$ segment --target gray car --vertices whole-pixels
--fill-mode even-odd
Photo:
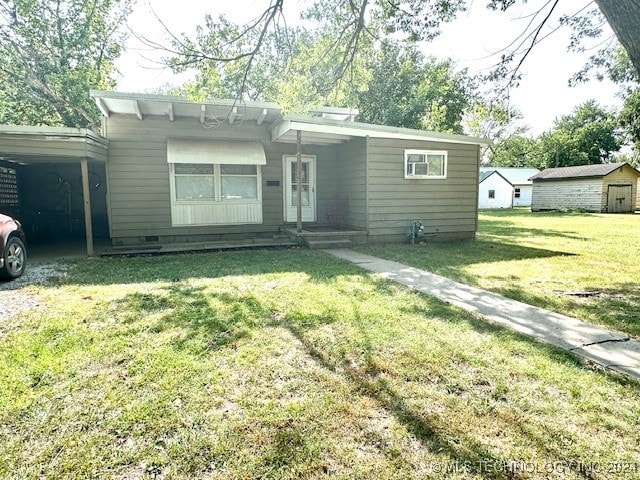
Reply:
[[[24,273],[26,266],[27,253],[26,248],[26,239],[24,231],[18,220],[6,215],[0,214],[0,279],[5,280],[11,280],[20,276]]]

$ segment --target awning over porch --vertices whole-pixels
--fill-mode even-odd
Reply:
[[[92,256],[94,251],[88,161],[106,163],[108,159],[108,143],[107,139],[89,130],[76,128],[0,125],[0,160],[19,165],[31,165],[49,163],[73,163],[80,164],[87,249],[87,255]]]
[[[333,120],[329,119],[305,116],[286,116],[273,126],[271,132],[272,142],[296,144],[297,140],[297,131],[302,132],[302,145],[331,145],[345,143],[355,137],[362,137],[430,141],[444,143],[483,145],[491,143],[486,139],[462,135],[443,133],[362,123],[358,122]]]

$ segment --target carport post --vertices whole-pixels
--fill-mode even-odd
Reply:
[[[302,233],[302,181],[303,177],[302,172],[302,154],[301,150],[302,138],[302,134],[301,130],[297,130],[297,151],[296,155],[297,159],[296,164],[296,179],[297,205],[296,203],[297,211],[297,225],[296,227],[297,233]]]
[[[86,158],[82,158],[80,163],[81,169],[84,214],[85,220],[85,225],[87,248],[87,256],[92,257],[94,253],[92,226],[91,205],[88,172],[88,163]]]

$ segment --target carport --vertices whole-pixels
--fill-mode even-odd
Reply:
[[[20,219],[28,234],[47,242],[53,237],[65,239],[82,234],[86,239],[87,256],[94,256],[94,237],[96,218],[104,218],[104,222],[100,221],[99,229],[108,233],[106,190],[106,165],[108,158],[108,143],[106,139],[87,129],[59,127],[43,127],[0,125],[0,212],[10,214]],[[98,205],[100,215],[96,217],[96,207],[92,208],[92,200],[94,205]]]

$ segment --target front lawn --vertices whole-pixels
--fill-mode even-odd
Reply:
[[[48,285],[25,287],[19,291],[37,298],[40,307],[0,321],[0,478],[74,478],[342,479],[637,478],[640,474],[640,385],[581,362],[569,355],[482,321],[437,300],[372,277],[356,267],[319,252],[290,250],[183,255],[128,259],[81,260],[69,265],[68,275]]]
[[[481,211],[479,217],[479,229],[476,241],[441,243],[430,243],[422,245],[371,245],[357,249],[364,252],[411,265],[527,303],[621,331],[640,340],[640,215],[613,215],[549,212],[535,213],[522,209]]]

